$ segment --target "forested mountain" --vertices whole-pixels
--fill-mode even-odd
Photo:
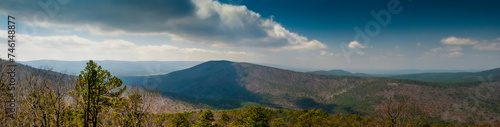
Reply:
[[[103,61],[98,61],[102,67],[107,68],[113,75],[120,76],[136,76],[153,75],[166,74],[175,71],[188,68],[198,64],[203,63],[198,61],[123,61],[105,60]],[[80,74],[81,68],[85,67],[87,61],[70,61],[48,60],[37,60],[33,61],[24,61],[19,63],[37,68],[42,67],[46,67],[50,68],[55,71],[60,72],[65,72],[72,75],[76,75]]]
[[[398,99],[405,98],[408,103],[414,104],[418,107],[427,107],[421,109],[433,109],[432,114],[438,119],[451,121],[455,120],[464,122],[468,120],[481,121],[493,121],[499,119],[500,94],[494,91],[500,91],[500,83],[495,80],[490,80],[486,77],[482,82],[457,84],[424,82],[413,80],[405,80],[385,78],[321,75],[291,71],[248,63],[241,63],[226,61],[209,61],[184,70],[173,72],[165,75],[146,77],[122,77],[125,84],[149,82],[158,86],[165,95],[178,97],[190,102],[210,106],[207,108],[224,109],[230,109],[253,105],[259,105],[276,108],[299,109],[321,108],[330,113],[341,113],[372,114]],[[476,111],[475,115],[469,114]]]
[[[227,61],[209,61],[184,70],[176,71],[165,75],[145,76],[124,76],[120,77],[128,87],[126,92],[105,108],[114,110],[102,111],[100,118],[104,121],[111,122],[107,125],[130,125],[129,121],[138,121],[137,125],[170,125],[177,122],[190,125],[195,124],[196,118],[206,113],[192,111],[209,109],[218,110],[215,114],[222,115],[226,113],[219,110],[228,110],[229,118],[215,118],[226,123],[221,124],[236,126],[244,124],[287,125],[345,125],[371,124],[382,125],[401,124],[405,125],[430,123],[432,125],[439,123],[471,124],[482,123],[499,124],[500,108],[500,83],[492,78],[481,76],[485,74],[494,73],[499,70],[491,70],[477,73],[480,80],[476,82],[446,83],[425,82],[413,80],[384,78],[328,75],[322,75],[291,71],[248,63],[243,63]],[[4,125],[15,123],[19,125],[45,125],[51,123],[57,123],[63,125],[81,125],[83,121],[75,116],[82,115],[81,111],[75,104],[82,106],[77,96],[72,95],[78,82],[75,75],[70,75],[43,69],[38,69],[17,63],[16,73],[19,77],[16,89],[16,98],[20,104],[16,107],[19,117],[12,122],[3,114],[0,120],[7,121]],[[9,68],[6,61],[0,61],[3,85],[3,89],[6,85]],[[244,121],[256,117],[263,117],[268,119],[259,123]],[[130,113],[146,113],[139,117],[131,116]],[[9,96],[0,96],[5,104]],[[20,121],[34,120],[34,123],[24,123]],[[403,114],[397,117],[392,117],[393,113]],[[164,94],[162,96],[150,92]],[[140,106],[133,102],[141,102]],[[256,108],[247,106],[263,106]],[[137,108],[132,112],[131,107]],[[314,108],[322,110],[310,110]],[[306,122],[312,120],[316,122]]]
[[[473,82],[481,80],[479,77],[487,78],[487,77],[491,76],[493,80],[498,81],[500,78],[500,68],[495,68],[497,69],[493,69],[479,72],[461,72],[451,73],[453,72],[445,73],[428,73],[410,74],[398,75],[390,76],[390,78],[403,79],[407,79],[424,81],[435,82],[451,83],[466,82]]]
[[[360,76],[364,77],[371,76],[373,76],[368,74],[362,73],[352,73],[347,71],[341,70],[331,70],[329,71],[317,71],[309,72],[307,73],[317,74],[330,75],[334,75],[349,76]]]

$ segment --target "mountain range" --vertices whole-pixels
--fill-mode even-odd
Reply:
[[[487,71],[473,72],[463,72],[449,73],[451,72],[443,73],[426,73],[410,74],[398,75],[390,76],[388,77],[399,79],[407,79],[424,81],[435,82],[451,83],[466,82],[473,82],[482,80],[481,78],[485,79],[489,77],[493,80],[494,80],[498,81],[500,77],[500,68],[495,68],[497,69],[485,70]]]
[[[465,121],[474,117],[475,121],[488,122],[500,119],[500,92],[499,69],[476,72],[452,73],[425,73],[384,77],[378,77],[366,74],[349,72],[340,70],[308,72],[301,72],[288,70],[250,63],[225,61],[208,61],[191,67],[166,74],[131,76],[119,76],[125,85],[142,84],[150,84],[158,90],[162,91],[164,97],[172,100],[171,102],[180,102],[192,105],[196,108],[227,109],[243,108],[249,106],[263,106],[272,108],[295,109],[305,109],[320,108],[330,113],[352,113],[364,115],[373,115],[378,107],[385,105],[392,98],[411,97],[413,102],[429,106],[436,110],[437,117],[445,121]],[[99,65],[113,73],[108,67],[119,69],[120,65],[111,64],[106,66],[107,62],[97,61]],[[78,70],[83,69],[74,65]],[[140,68],[139,64],[134,68]],[[131,68],[121,68],[126,70]]]
[[[467,113],[471,107],[480,112],[479,116],[484,116],[483,121],[490,121],[500,118],[500,93],[495,91],[500,91],[500,81],[485,77],[485,80],[474,82],[448,83],[431,82],[383,77],[370,77],[348,76],[318,74],[299,72],[248,63],[225,61],[209,61],[184,70],[176,71],[164,75],[148,76],[128,76],[122,77],[124,84],[143,83],[151,83],[164,93],[164,95],[170,97],[216,109],[231,109],[254,105],[265,106],[275,108],[300,109],[321,108],[330,113],[347,113],[370,114],[388,98],[393,98],[399,96],[408,96],[421,103],[433,104],[433,107],[440,110],[438,116],[444,119],[463,121],[468,117]],[[499,70],[497,69],[470,74],[470,76],[482,76],[489,73],[496,74]],[[472,97],[473,105],[468,104]],[[333,71],[345,73],[341,71]]]
[[[203,62],[198,61],[121,61],[106,60],[102,61],[97,61],[101,66],[109,71],[116,76],[138,76],[153,75],[166,74],[175,71],[188,68]],[[41,68],[47,67],[55,71],[60,72],[64,72],[73,75],[79,75],[81,70],[86,66],[87,61],[70,61],[48,60],[37,60],[33,61],[20,61],[21,64],[27,65],[38,68],[43,67]]]
[[[316,74],[333,75],[351,76],[355,76],[368,77],[373,77],[374,75],[367,74],[363,73],[352,73],[347,71],[341,70],[336,69],[336,70],[323,71],[319,71],[307,72],[309,73]]]

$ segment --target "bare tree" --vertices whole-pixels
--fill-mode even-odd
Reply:
[[[149,84],[137,85],[135,84],[127,90],[119,102],[119,104],[115,105],[115,110],[118,114],[120,116],[117,121],[122,125],[126,125],[130,124],[133,126],[153,126],[153,121],[148,121],[152,115],[151,108],[154,103],[154,101],[161,97],[161,94],[156,88]]]
[[[391,126],[405,126],[413,124],[415,125],[419,125],[423,123],[426,118],[434,117],[437,111],[436,105],[429,103],[429,101],[417,100],[410,96],[399,96],[398,98],[390,97],[387,99],[380,105],[376,107],[376,111],[379,116],[384,119],[389,121]]]

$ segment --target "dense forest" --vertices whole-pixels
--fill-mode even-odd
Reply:
[[[253,106],[231,110],[205,109],[176,113],[154,111],[158,108],[153,108],[156,104],[154,99],[163,97],[162,92],[147,84],[132,86],[125,86],[121,79],[114,76],[93,61],[89,61],[78,77],[59,73],[44,69],[36,69],[19,65],[16,71],[18,75],[14,90],[9,84],[9,70],[5,61],[1,63],[1,107],[5,112],[0,114],[0,126],[125,126],[166,126],[181,127],[193,126],[208,127],[215,126],[219,127],[230,126],[297,126],[301,127],[324,126],[496,126],[500,125],[497,123],[478,123],[474,120],[452,123],[440,120],[436,115],[436,110],[430,105],[417,101],[410,96],[396,95],[389,99],[384,100],[383,104],[373,108],[373,113],[369,114],[343,113],[329,113],[321,109],[306,109],[300,110]],[[16,101],[12,106],[12,98]],[[15,110],[10,110],[13,106]]]

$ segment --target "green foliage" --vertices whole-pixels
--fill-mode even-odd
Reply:
[[[285,125],[285,123],[283,119],[281,118],[277,118],[276,120],[275,118],[275,122],[274,120],[271,125],[275,127],[284,127]]]
[[[200,121],[196,121],[196,126],[199,127],[211,127],[212,125],[212,121],[214,121],[214,115],[210,109],[209,109],[205,111],[198,117],[198,120]]]
[[[327,118],[329,115],[325,112],[322,111],[322,109],[316,109],[318,110],[312,109],[310,110],[304,110],[301,112],[299,112],[298,117],[297,117],[294,119],[297,123],[294,125],[305,127],[310,127],[314,125],[321,126],[326,126],[327,124],[324,118]]]
[[[132,94],[127,97],[129,98],[119,98],[113,99],[113,110],[115,111],[113,114],[113,119],[115,119],[118,124],[122,126],[140,126],[146,114],[142,112],[140,108],[142,103],[142,99],[140,94]]]
[[[222,127],[226,126],[230,119],[230,118],[226,111],[222,111],[221,114],[221,119],[214,125],[217,127]]]
[[[95,126],[100,123],[99,114],[106,108],[111,105],[111,100],[118,97],[126,90],[126,86],[120,89],[122,83],[121,79],[111,75],[107,70],[103,70],[101,66],[99,66],[91,60],[90,60],[85,68],[78,77],[78,82],[74,90],[73,94],[77,99],[79,104],[83,105],[83,112],[85,115],[85,124],[87,127],[89,123]]]
[[[191,125],[187,118],[187,114],[181,113],[176,113],[178,114],[174,114],[172,118],[171,118],[169,123],[168,126],[171,127],[190,127]]]
[[[268,123],[271,117],[272,113],[272,111],[264,108],[262,107],[253,107],[253,106],[241,112],[241,114],[237,116],[236,120],[231,123],[230,125],[232,126],[236,126],[255,127],[253,126],[265,127],[269,126],[269,123]]]

